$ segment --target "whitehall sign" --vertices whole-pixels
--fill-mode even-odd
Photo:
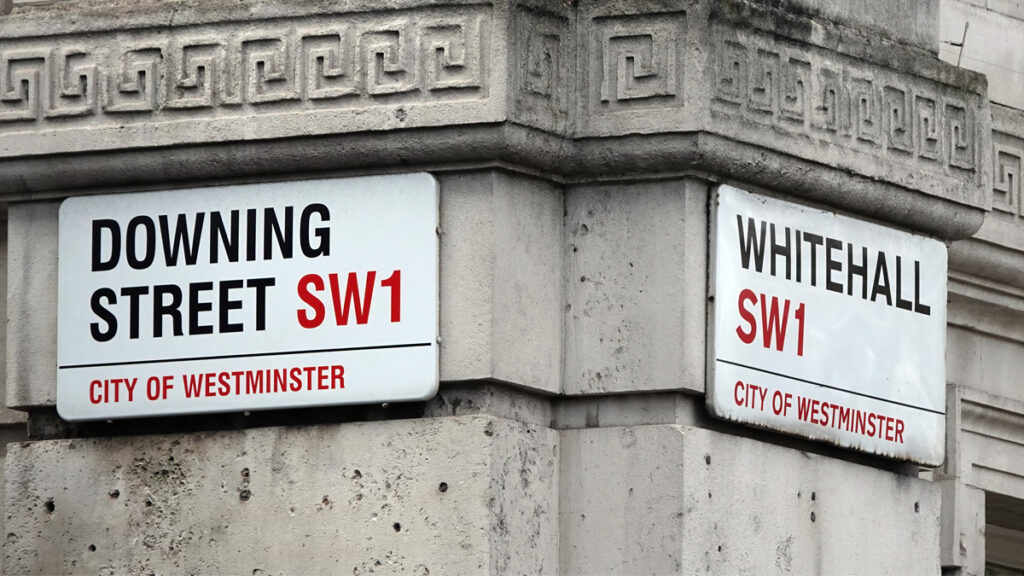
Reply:
[[[60,209],[59,248],[57,403],[63,419],[81,420],[427,399],[436,392],[438,381],[438,188],[428,174],[247,185],[66,199]]]
[[[945,245],[938,241],[720,185],[715,195],[712,270],[713,314],[707,404],[717,417],[832,443],[849,448],[935,466],[942,464],[944,451],[946,287],[947,257]]]

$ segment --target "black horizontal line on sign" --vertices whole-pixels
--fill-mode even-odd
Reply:
[[[169,358],[116,362],[68,365],[58,366],[58,369],[71,369],[149,364],[172,362],[188,362],[210,360],[276,356],[303,354],[312,354],[336,352],[344,352],[422,347],[431,346],[430,342],[380,345],[322,349],[300,350],[278,352],[252,353],[206,356],[200,357]]]
[[[854,395],[876,400],[905,407],[937,414],[945,416],[945,412],[932,409],[904,403],[885,398],[828,385],[813,381],[799,378],[780,373],[718,358],[716,361],[747,369],[813,385]]]

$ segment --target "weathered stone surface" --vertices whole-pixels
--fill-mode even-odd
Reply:
[[[966,484],[986,491],[1024,500],[1024,401],[982,391],[977,388],[957,385],[950,388],[947,415],[950,430],[947,434],[947,462],[941,472],[947,476],[955,477]]]
[[[887,20],[880,11],[856,11],[875,23],[862,29],[834,25],[852,11],[804,0],[786,6],[752,0],[666,2],[595,0],[576,3],[506,0],[486,4],[464,0],[442,6],[409,0],[391,0],[384,7],[359,0],[331,3],[321,1],[205,3],[200,11],[188,0],[71,0],[54,5],[24,6],[1,21],[0,183],[12,195],[66,187],[68,179],[53,177],[54,154],[74,154],[60,160],[64,172],[80,173],[75,186],[127,184],[150,178],[221,178],[240,173],[275,173],[441,161],[508,162],[576,179],[638,171],[716,172],[767,185],[953,239],[973,234],[989,201],[989,119],[984,77],[941,62],[904,42],[918,45],[918,22],[932,18],[934,1],[919,6],[909,24],[880,25]],[[411,138],[362,140],[366,132],[410,132]],[[318,137],[351,135],[331,146]]]
[[[989,95],[992,102],[1024,110],[1024,22],[1020,19],[1024,11],[1024,5],[1010,6],[1011,2],[1004,1],[987,9],[962,0],[943,0],[941,7],[940,47],[939,56],[945,61],[985,74],[989,82]]]
[[[1024,402],[1024,392],[1019,384],[1020,374],[1024,373],[1024,342],[1008,340],[996,334],[987,334],[980,331],[951,326],[947,331],[947,351],[946,355],[947,379],[950,383],[973,388],[1004,397]],[[1019,319],[1020,314],[1014,316]]]
[[[604,428],[562,432],[561,451],[561,568],[563,574],[790,574],[939,574],[940,486],[926,481],[707,430],[677,426],[642,426],[630,428]]]
[[[600,393],[682,389],[703,392],[706,318],[707,218],[708,184],[694,180],[671,180],[656,183],[580,186],[567,189],[566,244],[565,378],[564,389],[567,394]]]
[[[460,417],[311,427],[275,428],[189,435],[51,441],[13,445],[7,457],[5,574],[93,573],[398,574],[552,574],[557,572],[557,436],[553,431],[485,417]]]
[[[3,379],[1,397],[5,406],[7,397],[6,391],[7,385],[7,375],[6,371],[7,361],[7,344],[6,327],[0,334],[0,348],[3,352],[0,356],[0,375]],[[8,262],[6,257],[0,260],[0,301],[6,314]],[[26,422],[26,413],[5,408],[0,408],[0,425]],[[7,237],[7,222],[5,218],[0,224],[0,254],[6,255],[8,242]]]
[[[834,2],[827,0],[791,0],[783,5],[786,10],[805,10],[813,17],[819,16],[855,29],[866,28],[889,39],[914,46],[934,53],[939,50],[938,28],[941,0],[867,0],[859,2]]]
[[[11,86],[0,86],[6,97],[0,109],[5,136],[0,152],[2,156],[220,141],[416,127],[503,120],[504,92],[490,80],[505,77],[505,31],[488,4],[465,2],[447,9],[403,0],[389,3],[390,11],[370,11],[373,5],[360,2],[333,3],[310,1],[280,5],[225,3],[214,6],[177,1],[113,2],[83,2],[22,9],[0,24],[0,37],[6,38],[0,66]],[[62,130],[63,138],[55,139],[51,131],[33,126],[32,119]],[[80,18],[66,18],[69,9],[80,13]],[[105,34],[88,34],[97,30],[113,30]],[[267,117],[254,126],[255,116]]]
[[[560,187],[544,181],[499,171],[484,171],[441,175],[441,376],[442,380],[497,379],[548,392],[560,392],[562,336],[562,195]]]
[[[987,214],[981,228],[973,238],[953,243],[950,249],[950,262],[951,268],[1005,284],[1017,288],[1024,287],[1024,203],[1021,179],[1024,174],[1024,111],[993,105],[992,158],[993,162],[992,195],[992,211]]]
[[[56,334],[58,203],[45,202],[12,205],[8,207],[8,230],[7,325],[6,404],[9,408],[56,404]]]
[[[962,569],[965,576],[982,576],[985,572],[985,493],[980,489],[967,485],[955,478],[947,478],[937,482],[942,487],[942,519],[941,562],[944,567],[956,566]]]

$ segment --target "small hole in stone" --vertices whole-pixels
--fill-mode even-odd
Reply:
[[[919,502],[915,502],[914,507],[914,509],[915,513],[919,513],[920,509],[920,505]]]
[[[249,478],[250,474],[250,472],[248,468],[243,468],[241,471],[241,476],[244,478]]]
[[[251,494],[250,490],[246,489],[239,491],[239,496],[240,500],[245,501],[249,500],[251,496]]]
[[[145,502],[145,506],[150,507],[154,504],[153,503],[151,500],[147,499]]]
[[[119,490],[115,489],[109,492],[109,496],[113,499],[117,499],[120,495]]]
[[[717,551],[720,552],[722,551],[722,547],[720,544],[717,548]]]
[[[399,532],[401,531],[401,527],[400,523],[396,522],[392,526],[395,532]]]
[[[356,469],[353,473],[353,479],[360,479],[362,476],[360,470]]]
[[[705,463],[709,466],[711,462],[711,458],[710,454],[706,454],[705,457]]]
[[[816,492],[812,492],[811,496],[811,500],[813,501],[816,500]]]
[[[88,549],[91,553],[92,552],[96,551],[96,547],[94,544],[90,544],[88,547]]]
[[[441,482],[438,488],[441,493],[446,492],[448,488],[448,486],[446,482]]]
[[[53,513],[55,509],[55,505],[53,500],[51,499],[50,499],[46,501],[44,505],[47,512],[48,513]]]
[[[812,522],[814,522],[816,521],[816,517],[815,512],[812,511],[810,514],[810,518]]]
[[[712,493],[710,492],[708,492],[708,498],[711,499],[712,497]]]

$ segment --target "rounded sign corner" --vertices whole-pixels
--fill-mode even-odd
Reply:
[[[65,421],[72,422],[82,421],[83,419],[76,416],[76,415],[67,413],[68,408],[65,404],[61,402],[59,395],[56,405],[56,410],[60,418]]]

